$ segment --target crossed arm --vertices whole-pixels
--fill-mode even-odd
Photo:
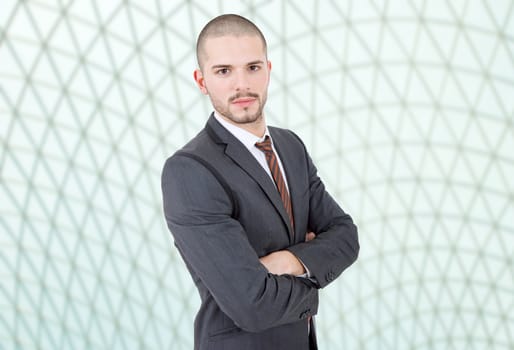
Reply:
[[[317,235],[306,233],[306,241],[259,258],[250,244],[240,223],[232,218],[232,205],[224,190],[209,170],[199,163],[186,157],[177,156],[168,160],[163,171],[162,180],[164,207],[167,222],[177,245],[195,279],[202,282],[200,287],[209,291],[220,308],[241,328],[250,331],[258,331],[283,324],[295,322],[309,314],[316,314],[318,306],[318,289],[327,285],[356,259],[358,251],[356,229],[349,216],[345,214],[325,191],[311,163],[309,167],[311,174],[309,207],[317,209],[309,212],[309,226]],[[317,283],[309,279],[293,277],[305,274],[304,263]],[[195,174],[195,181],[191,181],[191,174]]]
[[[259,258],[248,240],[244,229],[239,222],[231,217],[232,207],[229,199],[222,188],[209,171],[197,162],[185,157],[175,157],[167,162],[163,172],[163,203],[167,222],[178,248],[201,291],[209,291],[219,308],[239,327],[247,331],[256,332],[273,327],[298,321],[310,314],[316,314],[318,307],[318,291],[313,282],[302,278],[295,278],[283,272],[289,272],[291,261],[295,262],[294,254],[287,252],[276,253],[262,258],[267,266],[259,262]],[[191,181],[191,174],[195,174],[196,181]],[[290,272],[297,272],[295,267]]]

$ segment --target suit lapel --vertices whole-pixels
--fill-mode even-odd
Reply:
[[[211,115],[207,123],[206,128],[207,132],[215,142],[226,144],[225,153],[230,158],[252,178],[253,178],[263,191],[279,213],[282,219],[288,228],[289,237],[292,238],[292,230],[289,222],[289,218],[276,187],[272,180],[266,172],[244,145],[227,130]]]

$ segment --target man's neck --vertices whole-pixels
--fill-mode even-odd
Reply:
[[[266,129],[266,124],[265,119],[263,114],[259,119],[254,122],[248,123],[237,123],[225,117],[216,111],[216,115],[218,116],[228,123],[233,125],[255,135],[256,137],[261,138],[264,136]]]

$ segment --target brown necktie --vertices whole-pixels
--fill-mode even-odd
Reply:
[[[294,232],[294,224],[292,208],[290,197],[283,177],[279,166],[277,158],[272,148],[271,141],[268,135],[263,142],[258,142],[254,145],[263,152],[264,152],[266,160],[270,169],[273,178],[285,208],[290,220],[291,226]]]

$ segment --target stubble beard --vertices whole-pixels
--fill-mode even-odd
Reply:
[[[216,111],[221,114],[221,115],[235,124],[249,124],[259,122],[262,118],[263,109],[266,101],[266,95],[263,96],[262,101],[258,94],[250,93],[244,94],[240,93],[233,96],[228,99],[228,102],[225,106],[217,101],[212,100],[213,105]],[[243,108],[243,115],[237,115],[233,114],[230,110],[231,103],[236,99],[245,97],[251,97],[256,99],[256,103],[258,103],[258,107],[255,113],[250,113],[248,108]]]

